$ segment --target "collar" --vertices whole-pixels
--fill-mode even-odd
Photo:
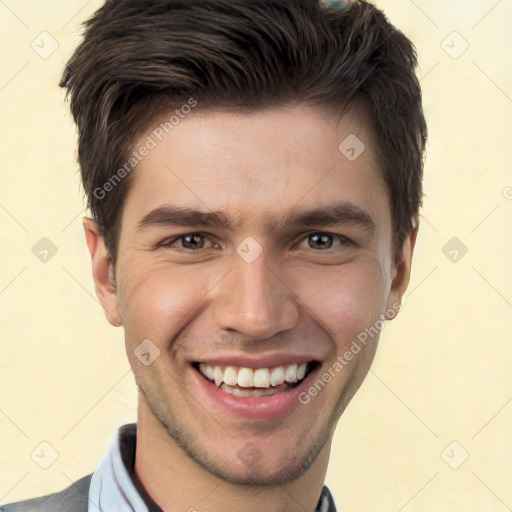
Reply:
[[[122,426],[115,435],[112,440],[110,447],[92,476],[89,492],[89,512],[163,512],[161,508],[155,503],[146,491],[135,473],[134,469],[136,446],[136,433],[137,425],[133,423]],[[331,493],[324,485],[315,512],[337,512]]]

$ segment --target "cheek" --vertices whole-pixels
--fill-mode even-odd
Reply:
[[[182,329],[186,326],[190,319],[194,315],[207,295],[214,282],[212,275],[197,270],[191,267],[187,268],[170,269],[163,264],[153,262],[149,264],[139,263],[126,268],[119,291],[119,303],[126,331],[135,336],[135,342],[139,339],[148,338],[162,348]]]
[[[386,280],[380,263],[376,257],[369,255],[365,258],[361,258],[356,262],[346,264],[326,270],[325,267],[314,270],[305,268],[301,270],[300,277],[292,288],[309,311],[313,313],[315,319],[336,342],[338,352],[348,345],[366,328],[372,325],[386,309]]]

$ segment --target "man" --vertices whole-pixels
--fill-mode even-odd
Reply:
[[[79,134],[79,163],[92,217],[83,220],[96,291],[109,323],[124,327],[127,353],[138,387],[138,423],[122,427],[96,471],[60,493],[2,507],[3,511],[225,511],[228,507],[241,511],[335,511],[335,505],[324,481],[335,424],[366,376],[374,356],[381,327],[397,314],[408,282],[417,229],[426,131],[413,46],[371,3],[360,2],[328,8],[314,0],[203,0],[110,0],[87,22],[85,35],[66,67],[61,85],[67,88]]]

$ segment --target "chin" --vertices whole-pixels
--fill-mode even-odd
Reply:
[[[259,451],[253,443],[246,443],[236,453],[235,457],[226,459],[226,453],[233,453],[229,450],[224,450],[221,455],[224,460],[218,459],[214,460],[216,454],[209,452],[207,456],[203,457],[200,450],[189,451],[188,455],[205,470],[225,481],[236,485],[256,487],[275,487],[287,485],[297,480],[305,474],[314,462],[325,443],[319,440],[307,449],[296,450],[288,450],[279,456],[279,460],[268,460],[265,450]]]

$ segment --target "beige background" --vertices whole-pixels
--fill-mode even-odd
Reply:
[[[327,481],[341,511],[512,511],[512,462],[511,310],[512,304],[511,253],[512,176],[510,171],[512,131],[511,1],[379,0],[388,17],[415,42],[420,58],[420,73],[430,137],[425,180],[425,201],[412,281],[402,314],[383,331],[377,358],[367,380],[341,420],[334,443]],[[81,224],[83,209],[75,159],[75,131],[57,83],[63,66],[79,38],[79,24],[101,4],[99,0],[0,1],[2,67],[0,71],[1,147],[0,227],[1,231],[0,311],[2,326],[0,402],[0,504],[58,490],[95,469],[119,425],[135,420],[136,390],[124,351],[122,330],[108,326],[95,297]],[[59,251],[44,264],[31,251],[43,236],[49,238]],[[51,463],[52,449],[59,453],[56,461],[45,470],[36,463]],[[457,237],[456,246],[442,250],[452,237]],[[450,467],[459,464],[467,450],[469,457],[457,470]],[[461,242],[469,249],[463,256]]]

